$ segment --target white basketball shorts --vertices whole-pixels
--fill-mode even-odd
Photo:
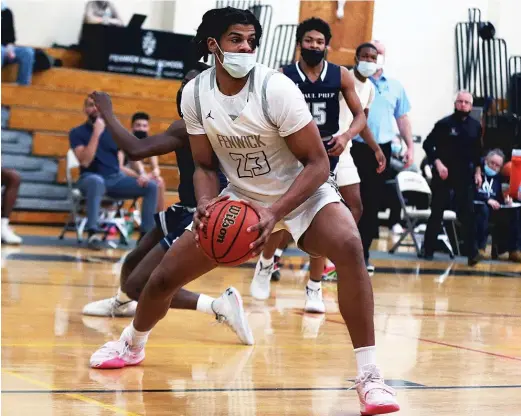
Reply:
[[[340,159],[336,169],[336,182],[338,187],[348,186],[355,184],[360,183],[360,178],[355,164],[350,152],[350,147],[344,151],[344,152],[340,157]]]
[[[318,188],[316,192],[301,205],[289,214],[280,222],[275,227],[274,232],[284,229],[290,232],[295,242],[298,242],[302,236],[310,226],[317,213],[325,206],[331,203],[336,203],[341,201],[341,197],[335,187],[331,183],[327,182]],[[272,204],[259,201],[247,195],[237,188],[229,184],[228,187],[223,190],[220,195],[229,195],[231,200],[240,200],[251,201],[265,207],[269,206]],[[185,228],[192,231],[192,223]]]

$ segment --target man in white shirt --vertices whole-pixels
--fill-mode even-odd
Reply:
[[[354,220],[332,185],[326,182],[329,175],[329,162],[317,128],[300,91],[287,77],[255,62],[255,50],[262,34],[260,23],[250,11],[228,7],[207,11],[194,39],[199,57],[207,58],[209,54],[215,54],[216,66],[202,73],[185,87],[181,108],[186,124],[195,165],[194,184],[198,205],[190,232],[185,232],[169,250],[148,281],[140,296],[134,321],[123,331],[120,340],[107,343],[91,357],[90,363],[93,368],[118,368],[139,364],[145,357],[144,348],[151,330],[167,313],[172,296],[183,286],[218,266],[198,246],[196,229],[202,228],[202,218],[209,215],[209,208],[217,202],[226,199],[242,199],[252,206],[260,216],[260,223],[249,228],[248,232],[260,231],[260,237],[252,244],[253,256],[257,256],[278,222],[282,222],[302,248],[312,255],[328,257],[335,263],[339,277],[338,294],[341,313],[348,327],[355,352],[358,369],[356,384],[362,413],[368,415],[388,413],[399,410],[394,391],[386,385],[377,367],[373,317],[374,305],[371,282],[365,267],[361,243]],[[217,171],[220,166],[230,182],[220,196]]]

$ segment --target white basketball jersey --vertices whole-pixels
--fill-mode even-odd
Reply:
[[[306,114],[299,113],[299,122],[295,124],[296,131],[310,122],[312,118],[300,92],[290,81],[282,80],[286,76],[258,63],[250,73],[247,85],[247,98],[244,108],[237,116],[230,116],[216,97],[214,89],[218,88],[216,83],[215,68],[208,69],[195,78],[193,89],[195,109],[197,117],[207,136],[220,163],[220,167],[232,186],[254,199],[265,202],[276,200],[286,192],[297,176],[302,171],[303,167],[286,145],[286,140],[280,135],[287,135],[273,116],[273,109],[269,109],[269,102],[274,100],[267,97],[268,83],[272,82],[281,83],[284,89],[289,86],[289,96],[293,96],[296,90],[299,94],[296,99],[296,107],[304,106]],[[197,134],[191,126],[186,115],[188,133]],[[185,88],[183,95],[188,92]]]

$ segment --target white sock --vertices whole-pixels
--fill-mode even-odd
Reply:
[[[260,256],[260,260],[263,265],[263,266],[267,266],[274,263],[274,257],[269,258],[271,259],[266,259],[263,255],[262,253]]]
[[[131,301],[131,299],[123,292],[122,291],[120,286],[118,289],[118,291],[116,296],[116,300],[121,303],[125,303]]]
[[[361,375],[363,372],[363,366],[372,364],[376,366],[376,346],[368,346],[366,347],[362,347],[354,350],[357,364],[358,375]]]
[[[200,294],[198,299],[197,304],[196,310],[199,311],[209,314],[214,315],[215,313],[212,308],[212,304],[215,299],[204,294]]]
[[[132,321],[128,328],[129,334],[131,337],[132,342],[132,346],[143,348],[146,343],[148,339],[148,337],[151,331],[146,331],[142,332],[135,329],[133,321]]]
[[[316,291],[321,289],[321,282],[316,282],[310,279],[307,283],[307,287],[312,290]]]
[[[9,224],[9,218],[5,217],[2,217],[1,220],[1,227],[3,228],[8,226]]]
[[[275,256],[280,258],[282,256],[283,252],[283,250],[281,249],[276,249],[274,254]]]

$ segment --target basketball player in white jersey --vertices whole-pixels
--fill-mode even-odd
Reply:
[[[124,330],[119,340],[107,343],[92,355],[90,362],[93,368],[121,367],[138,364],[145,359],[144,348],[151,330],[167,313],[172,298],[179,289],[218,266],[198,246],[196,229],[202,228],[202,217],[209,216],[208,207],[223,199],[244,200],[256,209],[261,221],[246,232],[260,231],[260,236],[251,246],[254,255],[259,255],[263,245],[279,223],[286,227],[300,246],[310,254],[328,257],[335,263],[339,277],[338,290],[340,310],[348,328],[355,351],[358,370],[356,382],[362,413],[368,415],[388,413],[399,410],[394,391],[386,385],[377,367],[373,316],[374,306],[371,282],[366,270],[360,238],[352,217],[333,186],[326,182],[329,176],[329,162],[317,128],[301,93],[287,77],[255,62],[255,51],[263,30],[251,11],[228,8],[209,10],[204,16],[195,38],[198,56],[206,59],[210,53],[215,55],[216,66],[202,73],[185,87],[182,102],[182,111],[189,135],[195,165],[194,184],[198,205],[194,218],[193,228],[181,235],[154,271],[141,293],[133,322]],[[230,182],[220,196],[217,173],[219,166]]]

